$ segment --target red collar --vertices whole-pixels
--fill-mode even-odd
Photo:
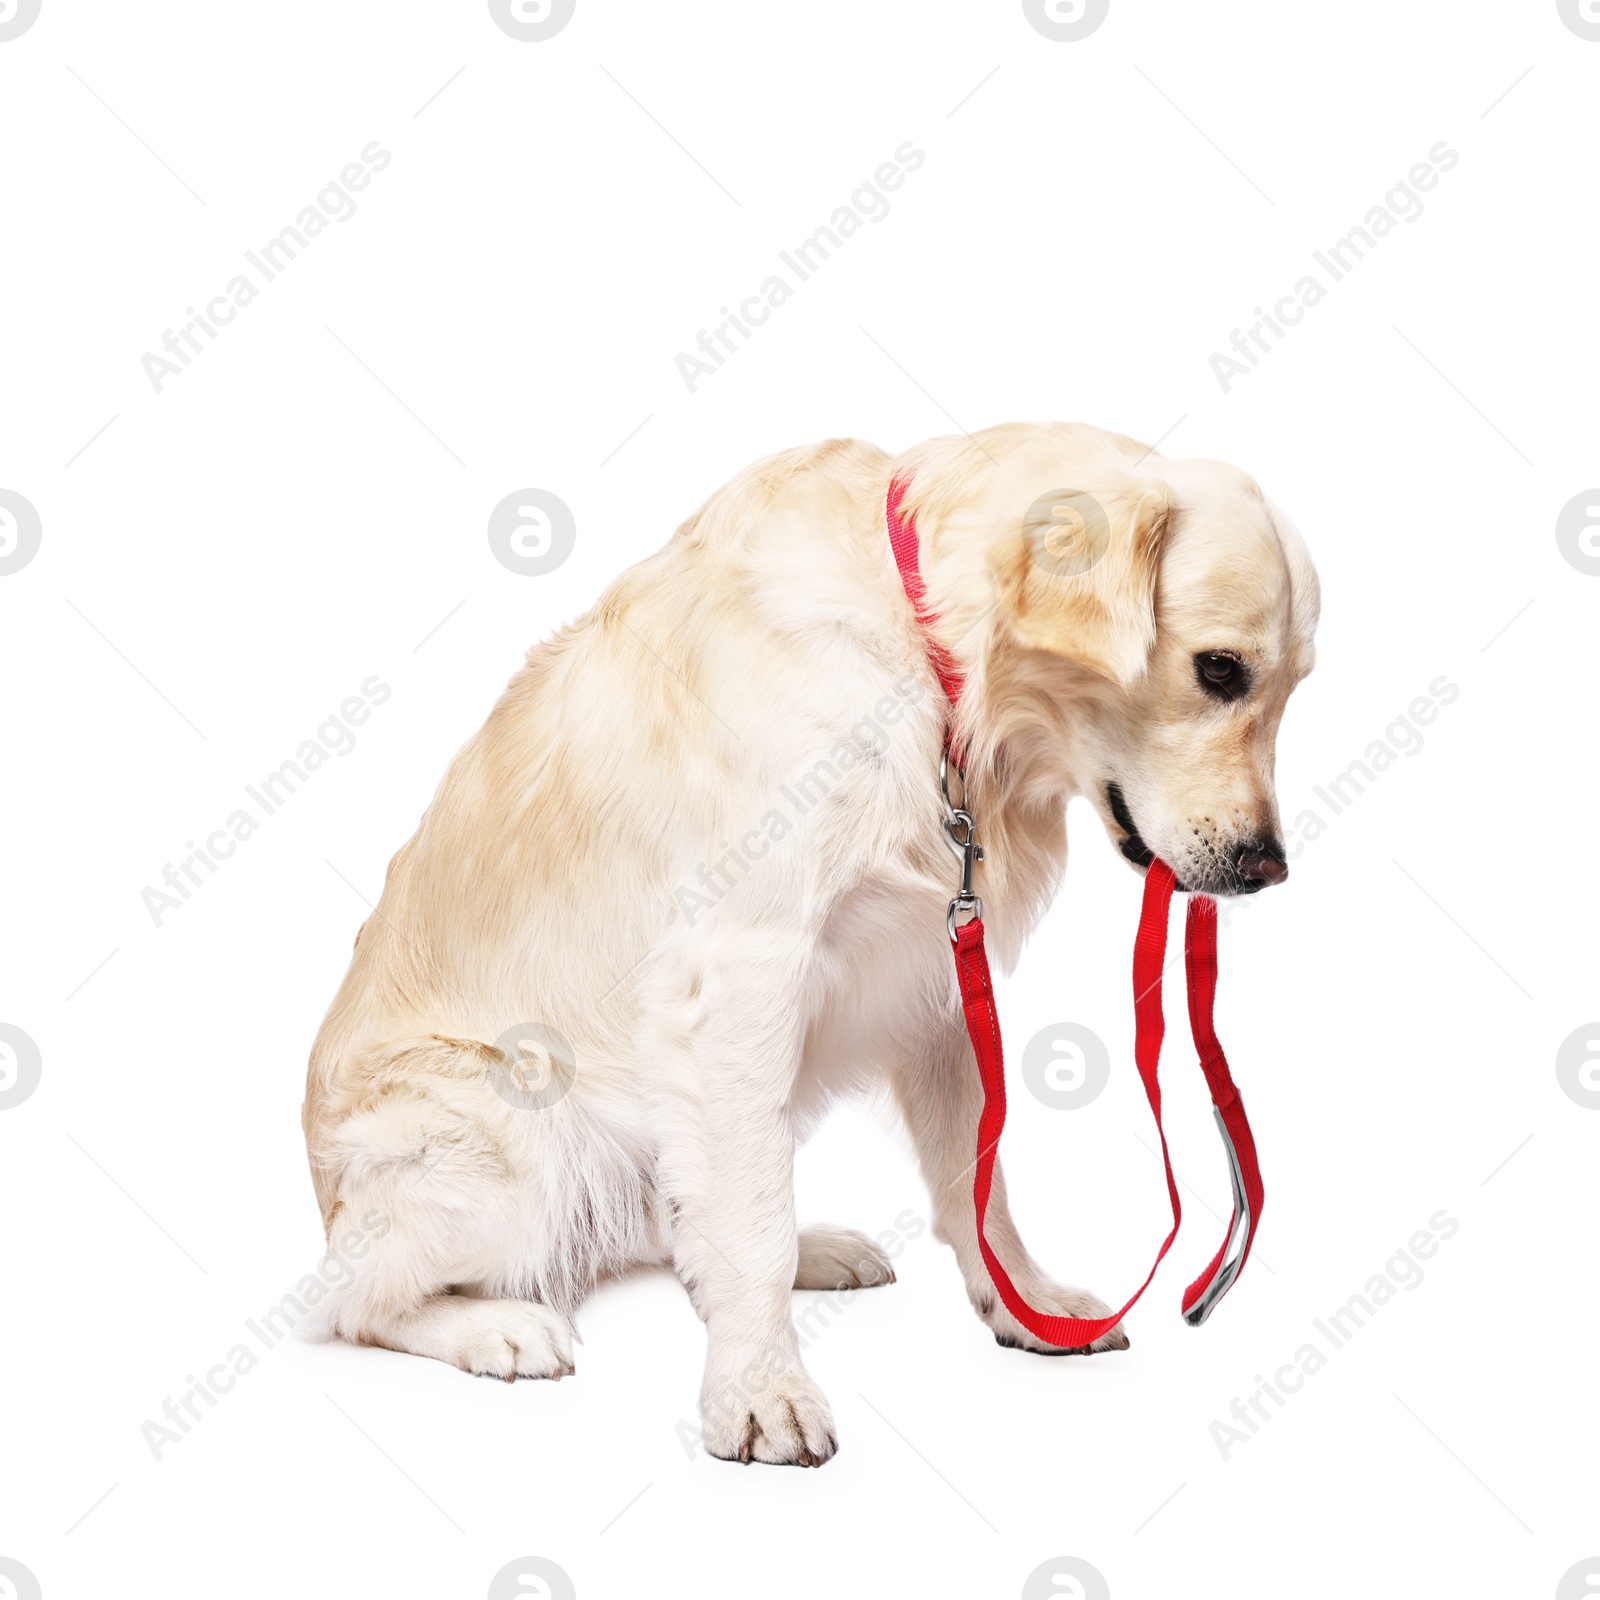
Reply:
[[[901,514],[902,502],[909,486],[909,481],[894,477],[890,482],[886,499],[886,521],[890,542],[905,591],[923,628],[930,661],[953,710],[958,700],[964,681],[957,664],[935,637],[932,629],[936,619],[927,602],[926,585],[919,568],[919,550],[914,513]]]

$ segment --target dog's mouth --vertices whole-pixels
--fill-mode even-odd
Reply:
[[[1119,785],[1112,783],[1107,786],[1107,801],[1114,819],[1124,832],[1125,836],[1120,843],[1119,848],[1124,857],[1138,867],[1148,867],[1155,857],[1140,835]]]
[[[1140,834],[1119,785],[1111,782],[1106,791],[1108,805],[1114,819],[1126,836],[1119,843],[1120,854],[1140,869],[1148,868],[1155,856]],[[1178,892],[1188,892],[1185,883],[1175,878],[1174,888]]]
[[[1262,888],[1283,882],[1289,872],[1281,845],[1271,839],[1242,844],[1234,857],[1198,865],[1198,883],[1190,885],[1175,877],[1175,890],[1228,896],[1256,894]],[[1137,868],[1146,869],[1156,857],[1141,836],[1120,786],[1110,782],[1105,790],[1109,811],[1124,835],[1118,846],[1121,854]]]

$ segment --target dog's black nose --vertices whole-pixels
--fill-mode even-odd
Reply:
[[[1272,849],[1245,849],[1238,858],[1237,869],[1244,883],[1255,889],[1281,884],[1288,877],[1288,866],[1284,859]]]

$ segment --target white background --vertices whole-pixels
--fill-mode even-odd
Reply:
[[[581,1595],[1017,1595],[1042,1562],[1091,1562],[1114,1596],[1554,1595],[1564,1572],[1595,1552],[1596,1113],[1561,1091],[1557,1047],[1595,1017],[1593,635],[1600,580],[1561,558],[1556,515],[1596,481],[1593,111],[1600,57],[1547,3],[1312,7],[1119,0],[1091,38],[1051,43],[1011,3],[665,7],[584,0],[557,38],[517,43],[478,5],[45,4],[33,28],[0,47],[1,484],[38,508],[42,549],[0,586],[5,771],[1,1020],[30,1035],[44,1062],[37,1092],[0,1116],[4,1264],[0,1553],[30,1568],[44,1594],[479,1595],[514,1557],[557,1562]],[[897,1286],[857,1297],[806,1353],[837,1414],[842,1453],[821,1473],[727,1466],[682,1443],[695,1417],[704,1332],[668,1275],[604,1289],[583,1309],[576,1379],[508,1387],[390,1352],[282,1343],[157,1462],[140,1430],[317,1262],[321,1242],[298,1122],[306,1051],[385,866],[527,647],[576,614],[748,460],[801,441],[856,434],[898,451],[929,435],[1027,417],[1087,420],[1247,467],[1304,530],[1325,586],[1318,670],[1293,700],[1279,747],[1280,800],[1291,820],[1442,674],[1458,699],[1224,931],[1219,1023],[1260,1139],[1269,1199],[1256,1262],[1203,1332],[1181,1324],[1178,1293],[1220,1237],[1226,1171],[1181,1031],[1166,1070],[1189,1225],[1115,1358],[1053,1362],[998,1348],[967,1307],[951,1255],[922,1232],[899,1254]],[[1162,1235],[1164,1196],[1132,1060],[1128,972],[1138,884],[1078,808],[1067,889],[1001,996],[1014,1088],[1006,1157],[1015,1207],[1039,1259],[1110,1298],[1133,1286]],[[692,395],[673,362],[907,139],[927,154],[891,202]],[[331,762],[158,928],[139,897],[373,673],[394,691]],[[800,1214],[880,1232],[927,1202],[900,1136],[871,1109],[843,1109],[800,1157]],[[139,361],[375,139],[393,162],[159,395]],[[1460,164],[1227,395],[1207,362],[1443,139]],[[1209,1431],[1443,1208],[1456,1237],[1229,1460]],[[1112,1049],[1112,1085],[1082,1111],[1048,1110],[1019,1086],[1021,1045],[1060,1020],[1091,1027]],[[489,510],[524,486],[559,494],[577,518],[576,552],[549,577],[514,577],[489,552]]]

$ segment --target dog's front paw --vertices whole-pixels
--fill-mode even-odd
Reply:
[[[1087,1347],[1066,1348],[1048,1344],[1022,1326],[1004,1305],[992,1287],[985,1285],[974,1302],[979,1315],[994,1332],[997,1343],[1005,1347],[1023,1349],[1048,1355],[1087,1354],[1129,1349],[1130,1342],[1120,1322]],[[1111,1315],[1111,1308],[1087,1291],[1064,1285],[1045,1283],[1018,1288],[1030,1306],[1044,1314],[1088,1320],[1099,1320]]]
[[[729,1381],[714,1385],[709,1376],[703,1400],[704,1444],[709,1454],[722,1459],[817,1467],[828,1460],[838,1451],[835,1427],[827,1399],[804,1371],[787,1365],[776,1372],[759,1371],[753,1379],[744,1373],[733,1373]]]

